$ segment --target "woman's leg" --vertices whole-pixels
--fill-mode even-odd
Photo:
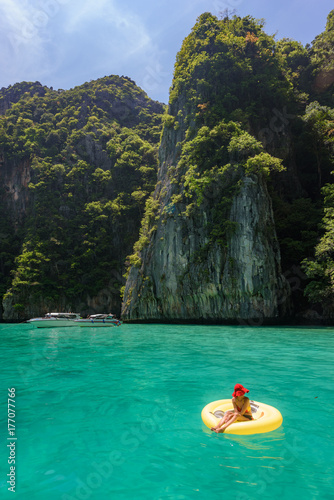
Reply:
[[[218,428],[215,432],[224,432],[224,431],[226,428],[237,420],[242,421],[249,421],[250,419],[241,415],[237,413],[235,413],[231,415],[231,418],[226,421],[225,424],[224,424]]]
[[[239,418],[241,416],[237,413],[233,413],[230,418],[221,426],[217,429],[215,431],[216,433],[223,432],[224,432],[225,429]]]
[[[226,422],[227,422],[231,415],[233,415],[234,412],[232,410],[227,410],[222,418],[215,427],[212,427],[211,430],[216,431],[216,429],[218,429]]]

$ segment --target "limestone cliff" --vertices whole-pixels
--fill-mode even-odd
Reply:
[[[124,262],[138,236],[138,230],[146,199],[154,188],[156,180],[158,143],[160,139],[163,105],[151,100],[130,78],[111,75],[66,91],[55,91],[36,83],[25,82],[0,90],[0,301],[0,320],[21,320],[40,315],[50,310],[79,312],[84,315],[89,313],[112,312],[119,315],[121,307],[120,289],[124,282]]]
[[[171,202],[175,190],[167,177],[162,176],[170,166],[167,160],[162,162],[159,175],[161,183],[155,193],[155,200],[161,199],[161,192],[166,193],[160,208],[160,214],[167,214],[167,217],[161,216],[147,246],[141,250],[140,266],[133,266],[130,271],[125,290],[122,315],[127,320],[195,320],[214,321],[242,319],[275,319],[286,316],[289,311],[289,285],[281,274],[280,253],[275,231],[271,202],[264,177],[260,175],[242,176],[240,189],[234,197],[230,208],[229,221],[235,224],[235,228],[224,246],[214,243],[208,247],[210,237],[208,228],[213,205],[224,196],[224,186],[215,186],[215,190],[208,193],[206,201],[194,216],[189,217],[184,214],[185,205]],[[166,150],[163,142],[161,154],[163,159]]]

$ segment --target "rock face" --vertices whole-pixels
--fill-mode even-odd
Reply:
[[[202,217],[195,220],[180,220],[179,213],[175,212],[164,224],[160,224],[148,247],[142,254],[143,262],[141,268],[132,268],[127,282],[122,314],[124,318],[132,320],[200,320],[216,321],[234,319],[272,319],[287,315],[289,308],[289,287],[280,270],[280,255],[274,229],[271,206],[265,184],[254,177],[245,179],[240,192],[233,201],[230,220],[238,224],[225,252],[217,245],[209,251],[204,263],[193,262],[194,253],[205,245],[207,238],[203,230],[206,224],[207,214],[203,212]]]
[[[29,202],[28,185],[31,180],[31,166],[29,160],[23,160],[13,164],[6,163],[3,158],[0,157],[1,179],[2,187],[4,191],[2,201],[4,202],[9,213],[13,214],[12,219],[15,227],[21,222],[26,212]]]
[[[240,189],[233,199],[228,220],[235,225],[235,230],[228,238],[224,247],[216,243],[205,251],[209,241],[208,226],[212,206],[219,201],[224,194],[224,187],[217,187],[195,217],[187,217],[184,213],[184,205],[172,203],[172,196],[178,189],[170,182],[167,174],[177,155],[178,132],[165,131],[160,153],[162,162],[159,174],[160,183],[155,193],[155,199],[161,199],[161,192],[166,193],[160,211],[169,215],[160,218],[147,247],[141,249],[141,267],[132,267],[126,285],[122,313],[125,320],[154,320],[209,321],[216,322],[234,320],[277,320],[289,314],[289,303],[290,291],[288,283],[281,273],[279,248],[276,236],[271,203],[264,177],[260,175],[242,176]],[[175,144],[175,149],[171,148],[171,144]]]

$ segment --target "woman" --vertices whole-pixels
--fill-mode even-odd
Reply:
[[[216,426],[211,428],[211,430],[217,433],[222,432],[231,424],[236,421],[246,421],[253,420],[252,412],[249,398],[244,395],[250,391],[245,388],[240,384],[236,384],[232,396],[232,401],[234,410],[230,410],[225,413],[224,417],[220,420]]]

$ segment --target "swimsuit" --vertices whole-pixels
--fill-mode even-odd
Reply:
[[[245,413],[241,416],[243,416],[248,419],[251,420],[253,420],[253,417],[250,411],[247,409]],[[236,406],[236,407],[239,413],[241,412],[242,408],[243,407],[239,408],[237,404],[235,402]]]

